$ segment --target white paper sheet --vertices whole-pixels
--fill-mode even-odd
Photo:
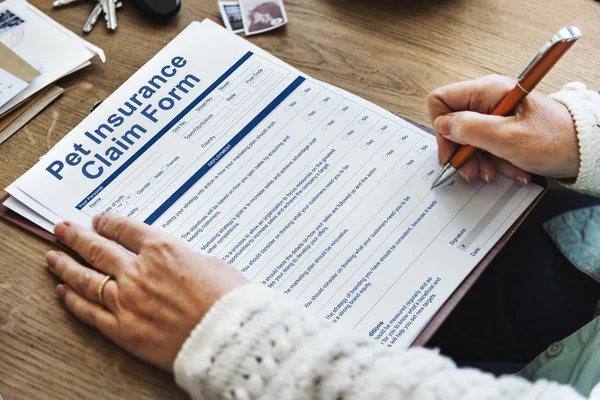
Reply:
[[[492,186],[479,182],[468,184],[457,178],[431,192],[430,184],[438,167],[435,138],[412,124],[356,96],[313,79],[211,22],[193,23],[103,103],[7,190],[50,221],[58,217],[90,226],[92,215],[107,210],[152,224],[185,241],[192,249],[217,255],[242,271],[250,279],[287,294],[326,319],[370,336],[385,345],[407,347],[452,292],[542,190],[534,184],[525,186],[500,176]]]
[[[24,89],[29,85],[22,80],[4,70],[0,68],[0,107],[5,104],[13,98]]]
[[[10,197],[2,204],[5,206],[15,212],[28,219],[37,225],[41,227],[51,233],[53,233],[53,228],[55,224],[47,220],[24,204],[19,201],[14,197]]]

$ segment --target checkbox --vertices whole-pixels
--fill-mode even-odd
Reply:
[[[368,146],[365,145],[361,146],[362,151],[363,150],[366,150],[368,148],[366,147]]]
[[[151,181],[149,182],[153,182],[157,179],[155,177],[151,177],[149,180]]]
[[[364,120],[362,119],[358,121],[358,124],[363,124],[364,122]]]
[[[167,166],[163,166],[162,169],[162,171],[167,171],[168,167]]]
[[[300,93],[300,95],[305,96],[307,92],[305,91],[304,91]]]
[[[325,101],[320,101],[319,104],[321,105],[325,105]]]
[[[285,107],[284,110],[287,111],[285,112],[290,111],[290,107]]]
[[[309,119],[308,115],[307,117],[306,115],[303,119],[304,121],[308,121]]]
[[[420,154],[421,154],[425,151],[423,149],[419,149],[416,151]]]
[[[380,158],[383,160],[387,160],[388,158],[388,156],[386,155],[384,155]]]
[[[345,113],[345,110],[341,110],[337,112],[339,113],[337,114],[341,114],[340,115]]]
[[[404,139],[400,139],[396,142],[400,143],[398,144],[402,144],[406,141]]]
[[[322,127],[322,130],[326,130],[330,127],[327,125],[326,125]]]
[[[423,182],[424,181],[427,181],[429,178],[430,177],[426,175],[422,177]]]
[[[448,186],[444,186],[443,189],[445,191],[449,191],[450,187]]]
[[[400,168],[403,170],[407,170],[408,168],[408,166],[404,165]]]
[[[348,138],[348,136],[344,135],[340,138],[342,138],[342,140],[347,140]]]
[[[382,134],[384,131],[381,129],[380,128],[377,132],[377,133]]]

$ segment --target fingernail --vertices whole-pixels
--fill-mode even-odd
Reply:
[[[101,214],[97,214],[93,217],[92,224],[93,227],[96,231],[98,223],[98,222],[103,213],[99,213]]]
[[[450,116],[446,115],[445,116],[441,116],[437,117],[434,121],[434,130],[438,133],[442,135],[449,135],[450,133],[450,125],[449,127]]]
[[[60,299],[64,299],[66,295],[67,290],[65,286],[65,285],[60,284],[56,287],[56,291],[57,295]]]
[[[516,180],[524,184],[524,185],[528,185],[529,181],[528,181],[527,177],[521,174],[516,174],[515,177]]]
[[[48,263],[50,268],[52,268],[52,264],[56,262],[56,261],[59,257],[59,254],[55,251],[49,251],[46,255],[46,259]]]
[[[469,175],[466,173],[464,173],[464,178],[468,183],[472,183],[471,182]]]
[[[67,222],[62,222],[55,225],[54,230],[55,235],[59,238],[59,239],[63,237],[64,233],[68,226]]]
[[[483,176],[486,183],[490,183],[489,175],[486,173],[484,173]]]

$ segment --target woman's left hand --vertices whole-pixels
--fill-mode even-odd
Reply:
[[[55,226],[55,233],[59,240],[77,253],[96,269],[88,268],[63,252],[51,251],[46,255],[50,270],[65,283],[57,286],[57,293],[71,312],[82,321],[97,328],[103,334],[130,353],[163,369],[171,371],[176,357],[191,332],[216,301],[228,292],[247,282],[241,273],[218,258],[195,253],[179,240],[139,222],[113,214],[103,213],[93,219],[94,232],[72,223],[64,222]],[[113,278],[106,283],[103,292],[103,306],[98,303],[98,287],[107,275]]]

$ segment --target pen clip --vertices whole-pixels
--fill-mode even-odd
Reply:
[[[564,27],[547,42],[543,46],[538,53],[529,64],[518,77],[519,82],[523,81],[529,73],[544,56],[546,54],[554,47],[560,43],[573,42],[581,37],[581,33],[578,28],[573,26]]]

